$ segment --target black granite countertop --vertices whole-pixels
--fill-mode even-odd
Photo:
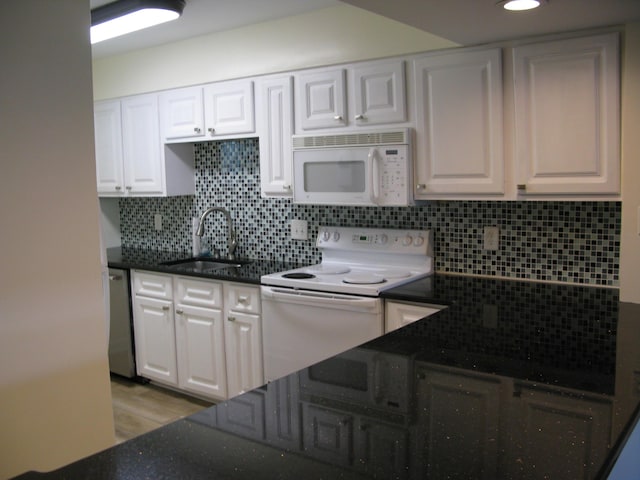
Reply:
[[[617,443],[634,416],[640,397],[637,386],[640,367],[640,306],[620,303],[616,289],[533,283],[439,275],[385,292],[386,299],[449,305],[444,310],[335,357],[48,474],[28,473],[22,479],[178,479],[520,479],[539,478],[564,479],[603,478]]]
[[[262,275],[298,268],[303,265],[279,261],[252,259],[238,259],[241,265],[237,267],[227,268],[210,272],[204,272],[181,270],[166,264],[193,258],[190,251],[169,251],[124,247],[112,247],[107,250],[107,259],[109,268],[136,269],[165,273],[189,275],[205,278],[255,284],[259,284]]]

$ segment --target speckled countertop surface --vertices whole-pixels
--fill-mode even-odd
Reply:
[[[418,301],[448,305],[447,309],[325,361],[142,436],[47,474],[29,473],[19,478],[90,479],[456,479],[602,478],[615,446],[638,406],[637,373],[640,369],[640,306],[620,303],[616,289],[609,289],[438,275],[385,292],[387,300]]]

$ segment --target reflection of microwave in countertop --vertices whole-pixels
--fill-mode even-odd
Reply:
[[[294,203],[336,205],[391,206],[405,206],[413,204],[411,135],[409,128],[385,131],[344,133],[312,136],[293,136],[293,171]]]

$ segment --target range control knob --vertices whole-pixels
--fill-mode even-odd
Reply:
[[[412,244],[413,240],[412,236],[410,235],[406,235],[403,240],[402,243],[403,246],[409,246]]]
[[[413,242],[415,246],[419,246],[423,245],[425,241],[424,237],[420,236],[419,236],[415,238],[414,242]]]
[[[331,236],[330,232],[326,230],[322,232],[321,237],[323,241],[329,241]]]
[[[340,233],[337,231],[336,230],[333,234],[333,238],[334,242],[338,242],[340,238]]]

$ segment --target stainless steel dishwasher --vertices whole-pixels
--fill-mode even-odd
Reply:
[[[130,378],[136,377],[136,371],[130,294],[129,270],[109,268],[110,327],[109,344],[108,353],[110,372]]]

